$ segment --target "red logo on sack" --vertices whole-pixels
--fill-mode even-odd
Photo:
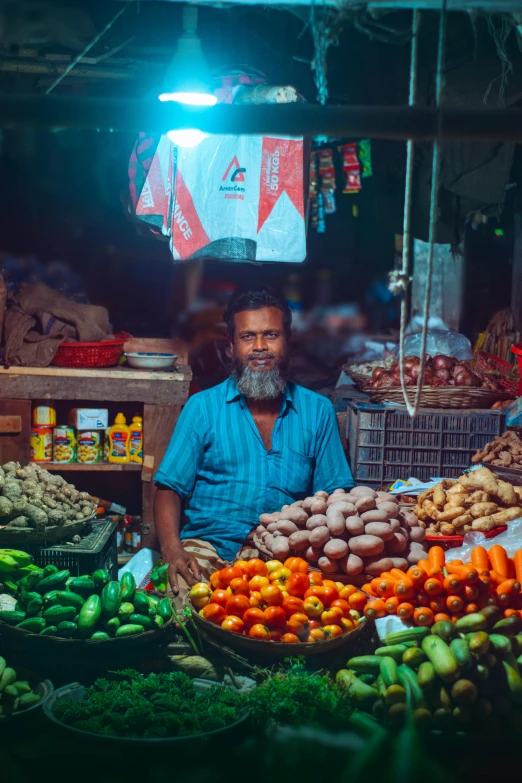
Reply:
[[[233,169],[233,172],[230,178],[230,182],[245,182],[245,178],[246,168],[241,168],[238,159],[235,155],[231,161],[222,179],[223,183],[227,180],[230,173]]]
[[[268,137],[263,137],[262,158],[260,181],[260,191],[257,232],[259,233],[282,193],[285,192],[302,218],[304,219],[303,164],[303,141]]]
[[[176,198],[174,212],[172,216],[172,243],[182,258],[188,258],[210,242],[197,212],[191,195],[179,170],[176,174],[175,193]]]

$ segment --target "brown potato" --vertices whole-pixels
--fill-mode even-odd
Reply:
[[[397,516],[400,512],[400,508],[398,504],[386,501],[388,502],[378,502],[377,506],[377,510],[385,512],[388,516],[389,519],[398,517]]]
[[[341,567],[344,572],[349,576],[356,576],[360,574],[364,569],[364,562],[361,558],[351,553],[346,556],[346,557],[339,561]]]
[[[373,510],[362,513],[359,515],[365,524],[372,522],[388,522],[388,515],[385,511],[377,510]]]
[[[378,491],[377,494],[376,500],[377,504],[388,502],[396,503],[396,497],[393,495],[389,493]]]
[[[359,486],[351,489],[350,494],[355,497],[369,496],[375,499],[377,494],[374,490],[368,487],[363,486]]]
[[[276,530],[280,532],[284,535],[288,537],[293,533],[298,531],[297,525],[289,520],[279,520],[276,524]]]
[[[328,493],[325,491],[317,491],[314,496],[314,497],[323,499],[326,501],[328,498]]]
[[[327,517],[330,513],[334,513],[338,511],[342,513],[344,517],[352,516],[357,514],[356,508],[354,504],[344,501],[338,501],[333,504],[329,506],[326,512]]]
[[[306,551],[304,557],[307,561],[312,563],[316,563],[322,555],[322,548],[317,548],[310,546]]]
[[[331,539],[325,543],[324,548],[324,552],[325,556],[332,560],[337,560],[341,559],[347,555],[349,550],[349,547],[347,542],[341,539]]]
[[[401,570],[405,572],[407,571],[409,565],[408,561],[404,558],[396,557],[391,558],[391,559],[393,563],[393,567]]]
[[[272,551],[272,547],[275,540],[272,534],[268,534],[263,543],[269,551]]]
[[[409,565],[416,565],[420,560],[424,559],[426,554],[424,551],[415,549],[410,551],[407,556],[407,561]]]
[[[310,533],[307,531],[299,531],[291,535],[288,540],[291,548],[297,551],[301,551],[308,548],[309,544],[309,537]]]
[[[473,518],[478,518],[491,515],[497,512],[499,508],[497,504],[492,502],[478,502],[469,507],[469,512]]]
[[[351,516],[353,517],[348,517],[345,521],[346,530],[348,534],[354,536],[358,536],[364,534],[365,527],[364,522],[360,518],[356,516]]]
[[[392,558],[377,555],[366,560],[364,569],[366,573],[373,577],[378,577],[385,571],[390,571],[390,569],[394,567]]]
[[[327,504],[325,500],[321,498],[316,498],[312,503],[309,510],[312,515],[319,514],[325,514],[327,509]]]
[[[306,498],[305,499],[303,503],[303,509],[309,512],[312,504],[317,498],[314,496],[310,496]]]
[[[365,525],[365,534],[369,535],[373,535],[381,538],[384,542],[391,540],[394,536],[394,531],[390,524],[386,522],[371,522]]]
[[[286,558],[290,554],[290,550],[289,539],[284,536],[280,536],[274,540],[272,547],[272,552],[275,558]]]
[[[350,551],[359,556],[364,557],[370,557],[380,554],[384,548],[384,543],[381,538],[374,536],[364,534],[359,536],[354,537],[349,540],[349,547]]]
[[[342,512],[339,510],[333,512],[329,510],[327,514],[327,525],[330,531],[333,536],[339,536],[343,534],[346,529],[346,525],[345,518]]]
[[[340,494],[333,494],[328,498],[327,503],[327,508],[328,508],[335,503],[342,502],[340,501],[352,502],[352,498],[344,492],[344,494],[338,493]]]
[[[401,525],[398,519],[392,519],[388,521],[390,522],[389,523],[392,528],[394,532],[399,532],[401,529]]]
[[[267,531],[272,534],[277,530],[277,522],[271,522],[267,527]]]
[[[294,505],[293,505],[284,510],[284,518],[289,520],[295,523],[299,527],[303,527],[308,519],[308,513],[303,509]]]
[[[356,500],[355,504],[355,508],[358,514],[373,510],[376,508],[376,500],[369,496],[363,496]]]
[[[420,542],[424,541],[425,535],[425,530],[417,526],[417,527],[410,529],[410,541],[415,542]]]
[[[399,521],[404,521],[407,527],[414,527],[419,524],[419,520],[416,514],[411,511],[407,510],[402,510],[398,517]]]
[[[391,554],[398,554],[405,551],[407,547],[408,542],[406,537],[403,533],[397,532],[393,534],[393,538],[386,543],[386,551]]]
[[[323,514],[318,514],[310,517],[307,521],[305,527],[307,530],[311,531],[318,527],[327,525],[327,517]]]
[[[325,526],[320,526],[322,527],[317,527],[310,532],[309,537],[309,544],[314,547],[322,547],[330,540],[331,536],[330,530]]]
[[[323,554],[319,559],[317,563],[318,567],[325,573],[337,573],[339,569],[338,562],[334,560],[332,560]]]
[[[278,521],[279,517],[279,512],[268,514],[261,514],[259,518],[259,522],[266,527],[270,524]]]

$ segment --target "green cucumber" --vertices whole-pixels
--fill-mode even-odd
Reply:
[[[67,581],[70,577],[70,570],[61,570],[39,581],[35,586],[35,590],[42,595],[52,590],[60,590],[64,588]]]
[[[455,626],[458,632],[463,633],[485,631],[487,627],[487,622],[486,617],[480,613],[472,613],[460,618],[456,621]]]
[[[112,617],[116,615],[120,606],[122,599],[122,589],[120,583],[116,581],[109,581],[103,588],[101,594],[101,608],[102,616],[108,618]]]
[[[38,703],[41,699],[41,695],[33,692],[29,693],[22,694],[19,698],[19,702],[18,706],[25,709]]]
[[[479,614],[483,615],[486,619],[487,626],[487,630],[491,629],[502,617],[502,613],[500,608],[496,606],[492,605],[488,605],[479,610]]]
[[[18,586],[20,590],[26,590],[30,591],[37,588],[36,587],[42,580],[42,571],[32,571],[24,576],[23,578],[18,581]]]
[[[15,670],[11,667],[6,667],[4,670],[0,679],[0,693],[8,686],[13,684],[16,680],[16,674]]]
[[[77,610],[73,607],[69,606],[54,605],[44,611],[43,616],[48,623],[53,625],[57,625],[63,621],[71,621],[75,615]]]
[[[416,627],[414,628],[410,628],[400,631],[388,633],[385,639],[386,645],[390,645],[401,644],[405,642],[414,641],[420,642],[421,641],[430,634],[430,629],[426,627]]]
[[[458,664],[449,647],[444,640],[437,636],[431,634],[422,640],[422,650],[433,665],[438,676],[445,682],[452,682],[456,680],[458,676]]]
[[[47,626],[46,620],[42,617],[32,617],[23,621],[15,626],[18,628],[29,631],[35,633],[39,633]]]
[[[505,684],[508,697],[513,702],[518,705],[522,705],[522,679],[518,671],[504,660],[501,662],[504,670]]]
[[[41,631],[40,630],[40,635],[51,636],[58,636],[58,633],[57,626],[48,626]]]
[[[354,657],[348,660],[347,664],[347,668],[354,671],[356,674],[361,673],[372,673],[379,674],[382,658],[372,655],[363,655]]]
[[[522,634],[520,634],[515,636],[511,639],[514,653],[518,655],[522,654]]]
[[[173,615],[172,604],[170,598],[163,598],[159,600],[156,609],[157,613],[165,622]]]
[[[490,646],[490,642],[488,633],[481,631],[472,633],[466,635],[466,640],[468,641],[471,652],[481,655],[486,654],[488,651]]]
[[[22,591],[22,592],[19,598],[19,602],[25,611],[25,609],[32,600],[41,598],[40,594],[34,591]]]
[[[458,638],[452,640],[450,643],[450,649],[456,660],[460,670],[465,671],[469,670],[473,664],[473,659],[468,642],[464,639]]]
[[[75,638],[77,635],[77,625],[72,621],[64,620],[58,623],[57,630],[57,635],[64,638]]]
[[[125,623],[132,614],[136,613],[137,608],[132,603],[126,602],[122,602],[118,610],[118,617],[122,623]]]
[[[69,590],[63,591],[58,591],[55,599],[55,604],[66,607],[72,607],[79,611],[85,603],[85,599],[79,595]]]
[[[457,635],[456,625],[450,621],[438,621],[430,628],[431,634],[436,635],[443,639],[447,643]],[[485,622],[484,618],[481,619]]]
[[[26,612],[29,617],[36,616],[39,614],[42,609],[43,605],[43,601],[41,596],[39,596],[28,603],[26,608]]]
[[[25,612],[17,611],[12,611],[4,610],[0,612],[0,622],[4,622],[10,625],[16,625],[23,621],[26,617]]]
[[[89,577],[82,576],[70,579],[67,583],[67,588],[71,591],[78,594],[86,599],[96,591],[96,583]]]
[[[109,634],[103,631],[98,631],[94,633],[93,633],[91,637],[90,636],[91,640],[106,640],[110,639],[110,638]]]
[[[134,604],[136,612],[146,615],[148,615],[151,607],[148,596],[142,591],[136,591],[132,603]],[[129,600],[122,597],[122,598],[123,602]]]
[[[110,575],[106,570],[102,569],[98,569],[92,573],[91,578],[94,582],[98,590],[100,590],[111,581]]]
[[[82,607],[79,614],[78,629],[79,635],[83,637],[90,637],[94,631],[101,614],[101,600],[99,595],[91,595]]]
[[[370,685],[374,684],[376,679],[374,674],[359,674],[358,679],[366,684]]]
[[[417,679],[421,690],[426,691],[430,690],[435,685],[436,679],[436,673],[433,664],[429,661],[425,661],[420,666],[417,675]]]
[[[13,684],[17,691],[17,695],[20,695],[24,693],[28,693],[32,691],[31,687],[27,681],[17,681],[13,683]]]
[[[495,652],[500,656],[505,656],[512,651],[512,644],[509,638],[501,634],[493,634],[488,635]]]
[[[405,664],[412,669],[418,669],[419,665],[426,660],[426,656],[420,648],[408,648],[403,654],[401,663]]]
[[[120,627],[121,623],[118,617],[114,617],[109,619],[104,622],[104,627],[106,631],[110,636],[115,636],[116,630]]]
[[[141,625],[133,624],[124,624],[119,627],[116,631],[115,637],[117,637],[138,634],[144,632],[145,628]]]
[[[150,617],[135,613],[134,613],[129,616],[128,620],[128,624],[142,625],[146,630],[152,630],[154,625],[153,621]]]
[[[379,672],[386,688],[398,684],[399,681],[397,675],[397,664],[393,658],[389,656],[384,656],[379,658],[380,662]]]
[[[517,635],[522,629],[522,620],[518,615],[513,615],[507,618],[504,618],[498,622],[493,627],[493,633],[508,635]]]
[[[125,572],[121,578],[120,582],[122,589],[122,601],[127,602],[132,602],[136,591],[136,584],[134,576],[131,572]]]
[[[401,662],[403,653],[408,649],[405,645],[401,645],[397,644],[397,645],[384,646],[376,649],[375,651],[375,655],[380,657],[383,656],[388,656],[393,658],[397,663]]]
[[[42,577],[46,578],[50,576],[59,572],[59,570],[57,566],[53,564],[49,564],[44,567]]]
[[[58,597],[61,591],[56,589],[48,592],[43,595],[43,599],[44,603],[47,607],[54,605],[58,603]]]

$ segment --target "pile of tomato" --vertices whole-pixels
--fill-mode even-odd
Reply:
[[[287,643],[318,642],[338,637],[355,629],[358,625],[368,597],[353,586],[321,578],[321,573],[310,571],[307,561],[298,557],[292,557],[283,562],[273,560],[266,563],[259,559],[237,561],[234,565],[213,573],[209,583],[198,583],[189,591],[192,604],[206,620],[225,629],[254,639]]]

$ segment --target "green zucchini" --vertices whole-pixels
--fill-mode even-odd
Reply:
[[[379,658],[380,664],[379,671],[386,688],[398,684],[399,681],[397,675],[397,664],[393,658],[389,656],[384,656]]]
[[[393,645],[411,641],[421,641],[430,634],[430,629],[426,627],[415,627],[413,628],[408,628],[404,630],[393,632],[387,634],[385,639],[386,645]]]
[[[14,611],[2,610],[0,613],[0,622],[4,622],[10,625],[17,625],[21,622],[26,618],[25,612],[18,611]]]
[[[43,597],[44,604],[48,607],[54,605],[58,603],[58,597],[61,591],[56,589],[57,590],[52,590],[44,594]]]
[[[64,638],[73,638],[77,636],[77,630],[78,632],[77,624],[72,621],[64,620],[58,623],[57,630],[57,635]]]
[[[21,606],[25,609],[32,600],[41,598],[40,594],[34,591],[22,591],[18,600]]]
[[[504,618],[498,622],[493,627],[493,633],[508,635],[517,635],[522,629],[522,619],[516,615],[513,615],[507,618]]]
[[[374,685],[376,679],[374,674],[360,674],[358,677],[361,681],[369,685]],[[157,615],[154,619],[154,623],[156,621]]]
[[[119,627],[116,631],[115,637],[133,635],[141,633],[145,630],[142,625],[132,624],[124,624]]]
[[[348,669],[353,670],[356,674],[361,673],[372,673],[379,674],[382,658],[372,655],[363,655],[354,657],[348,660],[347,665]]]
[[[89,577],[82,576],[69,579],[66,587],[71,591],[78,594],[86,599],[96,591],[96,583]]]
[[[118,617],[122,623],[126,623],[131,614],[138,613],[137,608],[132,603],[126,602],[122,602],[118,610]]]
[[[79,611],[85,603],[85,599],[79,595],[69,590],[63,591],[58,591],[55,599],[55,604],[58,605],[68,607],[72,607]]]
[[[83,637],[90,637],[94,631],[101,614],[101,597],[95,594],[90,596],[82,607],[79,614],[78,629],[79,635]]]
[[[122,599],[122,589],[120,583],[117,581],[109,581],[103,588],[101,594],[101,612],[103,617],[108,618],[112,617],[116,615],[120,606]]]
[[[116,630],[120,627],[121,623],[118,617],[114,617],[109,619],[104,622],[104,627],[106,631],[110,636],[115,636]]]
[[[26,608],[26,612],[29,617],[36,616],[39,614],[42,609],[43,605],[43,601],[41,596],[37,596],[39,597],[30,601]]]
[[[109,634],[103,631],[98,631],[94,633],[93,633],[91,637],[90,636],[91,640],[106,640],[110,639],[110,638]]]
[[[59,570],[57,566],[53,564],[49,564],[44,567],[42,577],[46,578],[50,576],[59,572]]]
[[[151,606],[148,596],[142,591],[136,591],[133,599],[131,602],[135,607],[136,612],[141,613],[139,614],[149,615],[150,610]],[[129,600],[122,597],[122,601],[125,602]]]
[[[57,625],[63,621],[68,621],[72,620],[76,613],[76,608],[69,606],[54,605],[44,611],[43,616],[48,623],[53,625]]]
[[[504,672],[506,691],[509,699],[517,705],[522,705],[522,679],[518,671],[504,660],[501,662]]]
[[[454,623],[450,621],[439,621],[432,626],[430,630],[431,634],[436,635],[443,639],[447,643],[457,635],[457,631]]]
[[[39,581],[35,586],[35,590],[42,595],[52,590],[60,590],[64,588],[67,581],[70,577],[70,570],[61,570]]]
[[[424,703],[424,695],[419,683],[417,676],[411,667],[406,664],[402,664],[397,667],[397,675],[398,681],[405,689],[407,693],[410,693],[413,707],[421,707]]]
[[[393,658],[397,663],[401,662],[403,653],[408,649],[405,645],[396,644],[398,645],[385,646],[375,649],[375,655],[380,657],[383,656],[388,656]]]
[[[92,573],[91,578],[94,582],[98,590],[100,590],[111,581],[110,575],[106,570],[102,569],[98,569]]]
[[[122,590],[122,601],[127,602],[132,602],[136,591],[136,584],[134,576],[132,573],[127,571],[123,575],[120,581],[121,586]]]
[[[431,634],[422,640],[422,650],[433,665],[436,673],[445,682],[452,682],[458,678],[458,664],[449,647],[444,640],[437,636]]]
[[[469,670],[473,664],[473,659],[468,642],[464,639],[458,638],[452,640],[450,643],[450,648],[457,662],[459,669],[463,671]]]
[[[40,571],[32,571],[24,576],[23,578],[18,581],[18,588],[21,590],[26,590],[30,591],[37,588],[35,587],[42,581],[43,581],[41,576],[42,572]]]
[[[459,618],[456,622],[454,627],[456,628],[458,632],[463,633],[485,631],[487,627],[487,619],[480,613],[472,613]]]
[[[348,719],[348,724],[350,728],[366,737],[369,737],[381,733],[385,733],[385,731],[375,718],[360,711],[354,711]]]
[[[413,669],[418,669],[421,663],[422,663],[426,660],[426,656],[420,648],[407,648],[402,657],[402,663],[408,666]]]
[[[40,635],[51,636],[58,636],[57,626],[48,626],[41,631],[40,630]]]
[[[151,630],[154,626],[153,620],[149,616],[145,616],[137,613],[134,613],[128,617],[128,624],[132,624],[141,625],[147,630]]]
[[[508,653],[512,652],[512,644],[509,638],[501,634],[493,634],[488,635],[495,652],[500,656],[504,656]]]
[[[46,620],[42,617],[33,617],[26,619],[15,627],[22,629],[35,633],[39,633],[47,626]]]

